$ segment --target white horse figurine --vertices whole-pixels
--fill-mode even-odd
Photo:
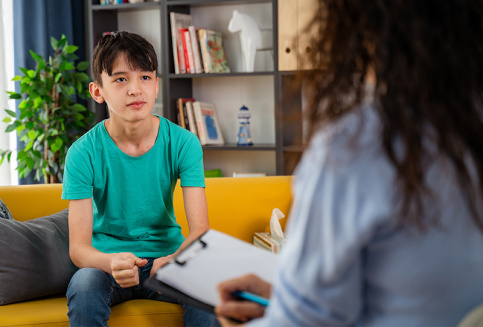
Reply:
[[[257,49],[260,49],[262,45],[262,38],[260,29],[256,21],[250,16],[246,14],[240,13],[236,10],[233,11],[233,16],[229,23],[228,30],[232,33],[240,31],[240,36],[242,52],[244,70],[247,72],[254,72],[254,65],[255,57]]]

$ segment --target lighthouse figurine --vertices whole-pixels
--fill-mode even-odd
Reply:
[[[249,146],[253,145],[250,132],[250,119],[251,115],[247,107],[246,106],[242,106],[239,110],[238,116],[238,120],[239,126],[237,138],[237,145],[240,146]]]

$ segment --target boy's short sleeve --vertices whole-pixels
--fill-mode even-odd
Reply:
[[[63,185],[62,199],[70,200],[91,198],[93,195],[93,165],[88,161],[89,155],[80,149],[74,144],[68,151],[65,162],[65,167]]]
[[[186,186],[189,187],[205,187],[204,175],[203,154],[201,144],[194,134],[190,132],[190,134],[186,141],[180,149],[178,159],[179,157],[179,164],[178,169],[182,187]]]

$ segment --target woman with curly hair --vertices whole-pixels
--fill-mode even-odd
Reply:
[[[311,125],[311,141],[296,171],[294,198],[288,230],[287,244],[282,252],[278,272],[273,286],[251,275],[222,283],[219,287],[222,303],[215,309],[222,323],[229,324],[222,316],[248,321],[250,326],[455,326],[467,312],[483,301],[483,9],[482,0],[440,1],[322,0],[310,27],[318,30],[309,58],[316,68],[301,75],[308,104],[306,111]],[[249,291],[270,298],[270,305],[265,311],[255,303],[235,301],[231,294],[235,290]]]

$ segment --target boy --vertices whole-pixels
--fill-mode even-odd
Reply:
[[[72,145],[67,155],[62,198],[69,200],[70,257],[80,269],[72,278],[67,291],[70,326],[105,326],[110,314],[110,306],[130,299],[143,298],[174,302],[162,295],[143,287],[142,283],[181,249],[208,229],[207,205],[204,190],[204,177],[201,145],[195,135],[161,117],[152,115],[151,111],[158,93],[157,62],[156,54],[151,44],[138,35],[125,32],[118,32],[105,36],[100,40],[94,52],[92,66],[94,81],[90,85],[90,92],[94,100],[99,103],[106,102],[110,117],[98,124]],[[185,240],[175,219],[172,201],[174,189],[179,176],[181,180],[186,214],[189,226],[189,234]],[[209,325],[213,316],[199,310],[180,303],[185,310],[183,317],[185,325]]]

